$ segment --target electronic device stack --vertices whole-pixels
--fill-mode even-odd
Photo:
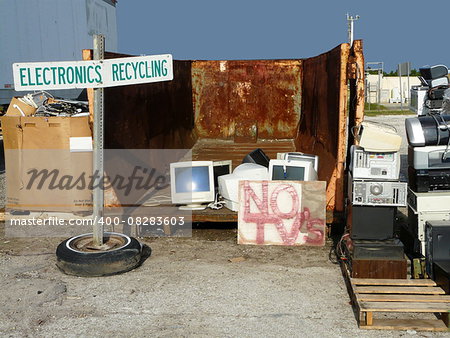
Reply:
[[[350,236],[353,249],[351,255],[353,277],[370,278],[406,278],[406,263],[402,241],[394,237],[397,207],[406,206],[407,190],[407,182],[400,182],[400,150],[401,138],[392,127],[363,122],[358,132],[359,145],[351,146],[351,161],[348,179],[348,209],[347,220],[350,230]],[[369,270],[365,269],[370,266]]]
[[[424,256],[427,263],[427,274],[433,278],[436,264],[440,265],[439,269],[450,274],[450,115],[430,114],[425,116],[421,116],[405,119],[405,125],[409,144],[408,155],[408,228],[404,236],[410,238],[407,250]]]
[[[410,107],[419,116],[431,114],[438,114],[442,113],[444,100],[444,93],[449,87],[448,68],[444,65],[431,66],[423,67],[419,69],[421,76],[419,76],[422,85],[412,87],[410,94],[411,94]]]

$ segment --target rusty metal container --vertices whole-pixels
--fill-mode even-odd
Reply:
[[[240,163],[245,155],[256,148],[261,148],[269,157],[274,158],[277,152],[298,151],[320,155],[319,179],[327,182],[327,223],[338,221],[344,210],[345,164],[347,160],[347,145],[354,143],[349,129],[362,119],[364,96],[364,61],[361,41],[355,41],[352,48],[347,44],[342,44],[323,54],[312,58],[287,60],[174,61],[174,81],[131,86],[105,88],[105,147],[111,149],[192,149],[193,158],[199,160],[221,160],[232,159],[235,166]],[[85,50],[83,54],[84,59],[91,59],[91,51]],[[125,56],[109,53],[108,58]],[[89,89],[88,96],[93,97]]]

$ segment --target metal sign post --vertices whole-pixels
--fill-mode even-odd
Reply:
[[[56,251],[58,267],[66,273],[79,276],[103,276],[128,271],[140,264],[143,246],[135,239],[126,235],[113,232],[105,233],[103,225],[104,207],[104,95],[104,88],[109,87],[167,81],[173,80],[173,63],[171,54],[119,58],[104,60],[105,46],[105,39],[103,35],[94,35],[93,52],[94,60],[29,63],[16,63],[12,64],[15,87],[17,91],[68,89],[79,88],[94,88],[93,112],[94,116],[93,139],[93,177],[100,179],[93,184],[93,232],[70,238],[60,243]]]
[[[400,84],[400,88],[401,106],[401,110],[403,110],[403,90],[402,79],[402,75],[406,75],[407,73],[408,79],[408,92],[410,91],[409,84],[410,63],[411,62],[405,62],[398,65],[398,72]],[[409,98],[409,93],[407,97]]]
[[[100,182],[93,187],[93,241],[94,245],[99,247],[103,245],[103,239],[104,231],[102,219],[103,215],[104,203],[103,177],[104,173],[103,150],[103,141],[104,135],[103,124],[104,102],[103,98],[104,90],[103,88],[94,88],[94,129],[93,133],[94,139],[93,170],[97,177],[100,177]],[[104,60],[104,55],[105,47],[104,45],[105,39],[103,35],[94,35],[94,46],[93,53],[94,60]]]
[[[403,96],[402,79],[402,72],[403,68],[401,64],[399,64],[398,67],[399,84],[400,92],[400,106],[402,112],[403,110]]]

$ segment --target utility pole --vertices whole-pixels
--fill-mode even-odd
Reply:
[[[347,12],[346,18],[347,16],[348,30],[348,41],[350,45],[350,48],[352,45],[354,40],[353,35],[354,37],[353,31],[354,33],[354,21],[356,21],[361,17],[358,15],[354,16],[350,16]]]

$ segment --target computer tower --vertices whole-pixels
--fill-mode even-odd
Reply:
[[[408,256],[421,255],[421,242],[417,237],[417,235],[413,233],[412,229],[406,224],[401,224],[403,225],[400,225],[398,230],[399,237],[404,246],[404,250],[405,254],[410,255]]]
[[[349,213],[349,222],[351,222],[351,238],[355,240],[357,239],[372,240],[384,240],[393,238],[395,221],[397,208],[396,207],[376,206],[360,206],[350,205],[348,209]]]
[[[433,278],[434,274],[433,267],[433,263],[443,261],[450,261],[450,221],[427,221],[425,229],[426,242],[425,247],[425,254],[427,261],[427,273]]]

